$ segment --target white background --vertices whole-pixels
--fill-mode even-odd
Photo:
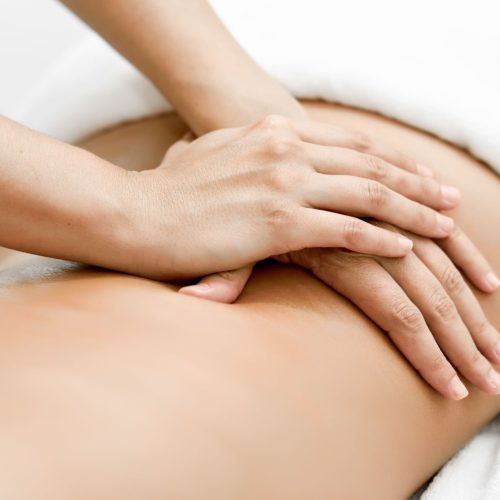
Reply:
[[[10,110],[15,109],[29,87],[32,87],[33,80],[39,79],[49,65],[68,47],[72,45],[85,35],[87,28],[74,16],[55,0],[0,0],[0,114],[9,116]]]

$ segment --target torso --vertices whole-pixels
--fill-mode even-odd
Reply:
[[[140,491],[143,498],[367,498],[396,499],[409,495],[447,460],[471,436],[499,410],[498,400],[475,391],[462,404],[446,401],[431,390],[397,352],[385,335],[350,303],[301,269],[266,263],[257,270],[241,298],[233,305],[215,304],[177,294],[176,286],[92,268],[65,270],[53,262],[54,275],[36,273],[38,258],[28,256],[17,270],[0,273],[0,285],[10,279],[0,290],[0,314],[3,319],[0,370],[5,381],[0,392],[6,411],[0,419],[0,433],[8,432],[16,446],[26,450],[25,457],[9,462],[9,444],[0,453],[0,461],[15,481],[31,473],[37,493],[47,491],[46,498],[63,498],[67,482],[78,486],[92,498],[139,498],[129,492]],[[489,231],[486,227],[499,227],[500,180],[485,167],[465,153],[434,138],[378,116],[326,104],[311,104],[309,108],[315,118],[366,132],[411,154],[463,190],[465,200],[455,217],[496,268],[500,269],[500,234]],[[83,146],[127,168],[154,168],[168,145],[181,136],[186,128],[173,114],[123,126],[92,137]],[[500,298],[479,296],[481,303],[495,326],[500,328]]]

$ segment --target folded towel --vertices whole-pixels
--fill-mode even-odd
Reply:
[[[216,0],[211,3],[239,41],[262,66],[298,97],[323,99],[379,112],[430,132],[467,149],[500,172],[499,138],[500,133],[500,32],[497,28],[496,2],[492,0],[467,1],[453,0],[406,2],[391,0],[344,2],[339,0],[279,1],[256,0],[243,4],[228,0]],[[168,104],[146,79],[95,35],[87,39],[52,69],[15,115],[20,121],[65,140],[73,140],[92,131],[126,120],[138,118],[169,109]]]

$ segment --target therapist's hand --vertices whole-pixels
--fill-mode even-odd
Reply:
[[[467,390],[457,376],[457,371],[477,387],[490,394],[500,394],[500,377],[489,361],[500,363],[500,334],[488,321],[475,297],[457,269],[443,251],[431,240],[412,235],[414,244],[413,251],[405,257],[397,259],[377,258],[356,255],[339,250],[315,249],[289,254],[280,258],[286,261],[296,263],[308,268],[320,279],[353,302],[369,317],[387,333],[403,354],[428,383],[445,396],[454,399],[461,399],[467,395]]]
[[[130,239],[131,246],[136,249],[140,274],[161,279],[182,279],[240,267],[273,255],[314,247],[342,247],[357,252],[393,257],[404,255],[411,249],[411,241],[401,235],[367,223],[358,217],[370,216],[429,237],[444,238],[453,230],[454,222],[434,209],[456,206],[460,194],[452,188],[443,187],[433,179],[420,177],[376,156],[344,147],[348,139],[328,124],[286,119],[280,116],[269,116],[250,126],[218,130],[189,143],[182,141],[171,149],[159,169],[130,173],[132,180],[129,190],[136,203],[131,205],[130,213],[140,215],[133,226],[138,229]]]
[[[432,240],[405,233],[414,241],[413,251],[404,257],[395,259],[382,258],[356,254],[338,249],[308,249],[279,256],[277,261],[296,264],[311,270],[314,275],[353,302],[382,329],[386,331],[403,354],[429,384],[442,394],[452,399],[463,399],[468,392],[458,377],[457,372],[481,389],[491,394],[500,394],[500,377],[489,362],[500,363],[500,335],[488,321],[475,297],[461,275],[445,252]],[[251,269],[247,268],[237,272],[221,274],[209,280],[207,294],[211,298],[238,296],[244,286]],[[458,229],[445,245],[450,253],[459,255],[472,252],[483,265],[488,266],[467,237]],[[475,264],[464,270],[472,277],[477,277],[477,268]]]

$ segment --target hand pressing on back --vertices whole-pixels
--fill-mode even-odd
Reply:
[[[250,126],[212,132],[190,143],[182,141],[171,149],[158,169],[130,173],[129,188],[134,200],[129,213],[138,215],[132,226],[138,229],[129,239],[137,257],[138,268],[132,272],[159,279],[184,279],[237,268],[274,255],[315,247],[346,248],[356,252],[392,257],[403,256],[411,250],[411,240],[401,235],[370,224],[357,217],[369,216],[432,238],[446,237],[453,229],[453,221],[436,210],[457,205],[459,193],[452,188],[444,187],[434,180],[417,175],[416,166],[408,161],[407,170],[394,165],[405,161],[394,152],[373,146],[373,152],[360,152],[348,146],[353,143],[361,145],[359,138],[326,124],[291,120],[278,116],[270,116]]]
[[[413,239],[413,251],[404,257],[395,259],[357,254],[340,249],[306,249],[277,256],[276,260],[301,266],[308,269],[319,279],[354,303],[388,335],[407,359],[429,384],[442,394],[452,399],[462,399],[469,393],[457,375],[457,371],[473,384],[489,394],[500,394],[500,377],[490,362],[500,363],[500,334],[489,322],[468,285],[448,255],[469,255],[464,271],[470,279],[485,291],[494,291],[486,287],[482,278],[492,270],[467,237],[457,228],[440,248],[434,241],[408,233],[378,222],[373,223],[379,227],[384,227]],[[251,265],[243,269],[206,278],[205,298],[228,302],[234,301],[243,289],[251,272]]]

